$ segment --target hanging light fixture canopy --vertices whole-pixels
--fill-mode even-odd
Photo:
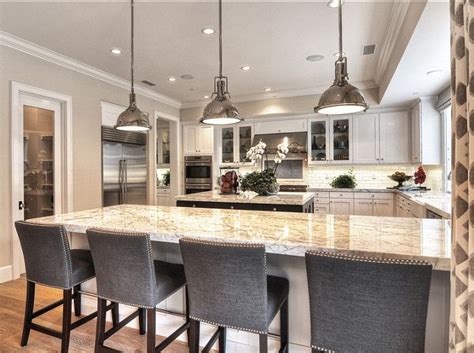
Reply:
[[[219,0],[219,75],[214,78],[214,91],[211,97],[211,101],[204,109],[202,118],[200,120],[201,123],[212,125],[221,125],[234,124],[243,121],[235,105],[230,100],[230,94],[228,90],[228,78],[222,75],[222,0]]]
[[[338,0],[339,2],[338,10],[339,38],[339,56],[335,64],[335,79],[333,85],[326,90],[321,96],[318,105],[314,110],[316,113],[333,115],[340,114],[347,114],[359,112],[368,110],[368,106],[360,90],[348,82],[347,59],[343,54],[342,39],[342,1]]]
[[[147,131],[151,129],[150,123],[149,122],[148,115],[140,110],[136,105],[136,97],[134,91],[134,0],[131,0],[131,92],[129,96],[130,101],[127,109],[119,115],[116,123],[115,128],[116,129],[124,131]]]

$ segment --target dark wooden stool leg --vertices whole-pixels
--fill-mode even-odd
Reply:
[[[81,314],[81,294],[80,292],[81,288],[81,284],[77,284],[79,285],[74,286],[74,310],[75,316],[80,316]]]
[[[186,285],[185,294],[185,307],[186,321],[188,322],[190,321],[189,312],[189,299],[187,286]],[[188,347],[191,347],[191,324],[187,330],[187,333]]]
[[[259,352],[262,353],[267,353],[268,351],[268,343],[267,334],[260,334],[259,337]]]
[[[224,327],[220,327],[219,330],[220,330],[219,337],[219,353],[225,353],[226,349],[226,328]]]
[[[112,318],[112,322],[114,327],[117,326],[120,321],[119,316],[119,303],[113,302],[112,305],[113,305],[111,310]]]
[[[72,301],[72,289],[68,289],[63,291],[63,301],[64,299],[63,308],[62,334],[61,353],[68,353],[69,343],[70,339],[71,323]]]
[[[285,299],[280,309],[280,332],[281,344],[279,353],[284,353],[288,352],[289,329],[288,322],[288,299]]]
[[[28,281],[27,280],[25,310],[24,319],[23,332],[21,340],[21,346],[26,346],[28,341],[33,314],[35,294],[35,283]]]
[[[155,309],[147,309],[147,314],[146,312],[147,320],[147,353],[153,353],[155,352],[156,340],[156,316]]]
[[[190,350],[189,348],[190,353],[199,353],[200,330],[200,322],[192,319],[190,319]]]
[[[102,299],[98,298],[97,313],[96,335],[95,344],[95,350],[94,348],[95,353],[99,353],[101,348],[103,346],[105,338],[106,311],[107,301],[104,299]]]
[[[144,335],[146,332],[146,309],[142,308],[139,308],[139,331],[140,335]]]

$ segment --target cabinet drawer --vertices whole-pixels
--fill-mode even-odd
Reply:
[[[331,193],[327,192],[322,192],[316,191],[318,192],[314,192],[314,197],[317,198],[329,198],[329,194]]]
[[[354,198],[357,199],[363,199],[382,200],[393,200],[393,194],[391,193],[384,193],[386,192],[380,193],[375,193],[359,192],[355,192],[354,194]]]
[[[354,197],[354,192],[330,192],[330,198],[333,199],[353,199]]]
[[[330,199],[328,197],[326,198],[321,197],[317,198],[314,198],[314,203],[317,204],[329,204]]]

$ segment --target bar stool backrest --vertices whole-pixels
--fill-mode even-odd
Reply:
[[[266,333],[268,328],[267,317],[267,283],[265,249],[264,245],[256,244],[221,243],[188,238],[181,238],[180,243],[189,296],[189,312],[192,319],[251,332]]]
[[[155,300],[156,281],[150,237],[144,233],[120,232],[97,229],[87,229],[87,236],[94,264],[97,283],[97,293],[100,298],[112,301],[144,308],[153,308],[158,304]]]
[[[432,270],[432,265],[422,261],[398,260],[356,257],[325,252],[311,251],[306,253],[306,262],[310,301],[311,341],[312,347],[326,352],[349,352],[424,353],[426,319]]]
[[[72,263],[70,251],[69,242],[65,228],[60,225],[46,225],[38,224],[22,221],[16,221],[15,227],[18,234],[25,261],[26,276],[29,281],[46,285],[63,289],[67,289],[71,288],[72,270]]]

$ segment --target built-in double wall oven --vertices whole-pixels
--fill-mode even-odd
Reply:
[[[212,190],[212,156],[185,156],[185,193],[189,194],[207,191]]]

